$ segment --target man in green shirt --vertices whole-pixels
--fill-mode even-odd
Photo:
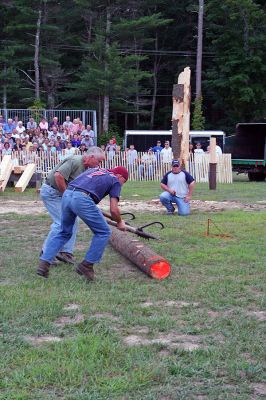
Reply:
[[[61,206],[62,196],[67,187],[68,183],[73,180],[88,168],[92,168],[96,167],[104,160],[105,156],[104,152],[98,147],[93,146],[83,155],[76,155],[68,157],[56,165],[49,173],[41,188],[40,195],[43,202],[53,222],[49,233],[42,247],[42,252],[44,252],[46,248],[46,244],[55,237],[55,235],[61,230]],[[74,264],[73,253],[75,245],[78,225],[77,220],[73,228],[73,233],[70,239],[56,256],[57,259],[66,263]]]

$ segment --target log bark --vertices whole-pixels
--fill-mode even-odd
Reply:
[[[142,271],[146,274],[155,279],[161,280],[166,278],[170,273],[171,267],[167,260],[163,257],[157,254],[151,249],[142,242],[135,237],[132,237],[125,232],[123,232],[114,227],[111,227],[112,233],[110,240],[110,244],[121,254],[128,259]]]

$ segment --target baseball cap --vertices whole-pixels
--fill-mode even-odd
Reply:
[[[180,165],[179,160],[174,159],[172,162],[172,166],[175,167],[179,167]]]
[[[128,178],[128,171],[125,167],[121,166],[119,166],[109,170],[111,172],[115,174],[119,174],[119,175],[123,176],[123,177],[127,182]]]

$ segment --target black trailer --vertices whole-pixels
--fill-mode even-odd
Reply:
[[[241,173],[247,173],[250,181],[264,181],[266,176],[266,123],[238,123],[236,126],[236,135],[230,136],[225,138],[225,153],[231,153],[232,157],[232,164],[233,170],[240,174]]]

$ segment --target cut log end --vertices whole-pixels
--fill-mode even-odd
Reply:
[[[171,267],[169,263],[166,261],[158,261],[151,265],[150,270],[150,274],[152,278],[160,280],[164,279],[168,277],[171,271]]]

